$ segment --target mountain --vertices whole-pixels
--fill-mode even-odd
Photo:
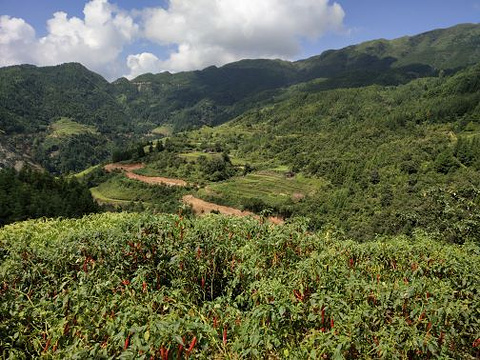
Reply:
[[[111,83],[79,64],[74,63],[42,68],[29,65],[0,68],[0,144],[2,149],[9,148],[9,161],[1,162],[13,165],[23,161],[34,162],[53,172],[77,171],[106,159],[115,147],[121,147],[135,139],[140,139],[158,126],[167,125],[175,130],[190,129],[205,125],[209,126],[222,124],[254,108],[274,103],[291,95],[289,87],[307,82],[311,92],[333,89],[359,87],[375,84],[382,85],[400,85],[421,77],[451,74],[480,60],[480,24],[466,24],[446,29],[436,30],[420,35],[392,40],[378,40],[327,52],[309,59],[293,62],[277,60],[244,60],[219,67],[212,66],[201,71],[176,73],[144,74],[130,81],[124,78]],[[6,149],[2,156],[7,159]]]
[[[167,73],[142,75],[132,80],[129,87],[122,81],[121,92],[128,88],[130,96],[127,102],[136,115],[140,113],[143,122],[153,124],[171,123],[178,130],[203,125],[217,125],[229,120],[255,105],[271,101],[272,97],[281,93],[281,89],[296,84],[314,79],[322,79],[314,87],[321,90],[364,86],[373,84],[388,85],[396,85],[408,82],[416,78],[436,75],[441,71],[448,74],[469,65],[477,63],[480,59],[480,24],[463,24],[451,28],[436,30],[415,36],[391,40],[376,40],[338,50],[331,50],[305,60],[290,62],[278,60],[244,60],[226,65],[219,68],[213,66],[201,71],[187,72],[176,74]]]
[[[91,164],[105,159],[109,152],[105,145],[129,132],[131,128],[125,110],[113,95],[112,85],[99,75],[90,71],[80,64],[71,63],[57,66],[40,68],[29,65],[13,66],[0,69],[0,146],[10,149],[10,156],[3,152],[5,158],[15,159],[15,163],[21,162],[23,157],[29,156],[37,163],[51,171],[58,172],[78,171]],[[32,159],[23,159],[30,162]],[[8,164],[13,165],[13,160]]]
[[[418,79],[396,86],[371,85],[357,88],[321,90],[316,87],[319,79],[289,87],[273,101],[246,111],[233,120],[214,128],[207,127],[170,136],[164,145],[140,159],[144,166],[139,174],[151,176],[166,176],[185,179],[201,187],[194,195],[206,201],[260,213],[264,212],[283,217],[306,216],[312,229],[328,228],[343,237],[366,241],[381,235],[411,234],[420,229],[436,234],[440,238],[459,243],[480,239],[480,116],[480,63],[451,74]],[[108,198],[133,199],[132,189],[121,176],[98,187]]]

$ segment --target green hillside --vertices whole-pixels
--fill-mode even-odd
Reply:
[[[176,74],[167,73],[142,75],[128,83],[122,80],[118,82],[118,93],[128,93],[126,101],[145,124],[173,123],[176,129],[183,129],[201,125],[217,125],[225,122],[258,104],[272,101],[273,97],[282,93],[281,89],[291,85],[315,79],[324,79],[314,86],[318,89],[330,89],[350,87],[359,87],[372,84],[389,85],[397,85],[422,77],[436,75],[440,71],[451,73],[466,66],[476,64],[480,59],[480,26],[476,24],[463,24],[452,28],[435,30],[424,34],[393,40],[377,40],[338,50],[332,50],[311,58],[295,62],[275,60],[245,60],[226,65],[219,68],[213,66],[201,71],[187,72]]]
[[[463,24],[452,28],[436,30],[420,35],[393,40],[378,40],[327,52],[309,59],[293,62],[277,60],[244,60],[219,67],[212,66],[203,70],[178,73],[144,74],[130,81],[124,78],[111,83],[79,64],[74,63],[41,68],[29,65],[0,68],[0,150],[3,157],[12,159],[6,162],[12,166],[23,159],[28,162],[34,161],[48,170],[57,173],[77,172],[105,160],[117,148],[123,148],[146,137],[164,136],[166,128],[175,131],[222,124],[252,109],[274,103],[291,95],[290,86],[309,82],[309,92],[342,88],[357,88],[375,84],[384,86],[404,84],[418,78],[443,74],[449,75],[480,60],[479,44],[480,28],[478,24]],[[62,142],[53,140],[49,131],[53,125],[66,118],[83,126],[94,127],[96,131],[69,131]]]
[[[161,147],[141,158],[146,167],[138,173],[150,176],[167,176],[185,179],[202,187],[196,194],[205,200],[259,213],[264,211],[285,217],[306,216],[312,229],[333,228],[348,238],[367,240],[378,235],[410,234],[418,228],[425,229],[445,240],[461,243],[469,239],[479,241],[480,229],[480,66],[475,65],[450,76],[441,76],[419,79],[400,86],[371,86],[351,89],[313,90],[316,80],[291,87],[273,104],[256,108],[219,127],[202,129],[170,136]]]
[[[0,350],[2,358],[44,357],[49,358],[270,358],[304,359],[311,358],[347,359],[380,358],[451,358],[474,359],[480,357],[480,299],[479,295],[480,248],[472,243],[461,246],[439,242],[419,233],[411,237],[385,238],[363,244],[340,241],[330,234],[309,234],[301,221],[279,227],[260,223],[256,220],[229,218],[217,216],[191,220],[176,216],[154,216],[124,213],[95,215],[78,220],[29,221],[8,226],[0,230]]]
[[[72,63],[57,66],[40,68],[28,65],[0,68],[0,128],[3,134],[0,138],[0,143],[13,145],[14,152],[19,156],[30,156],[38,164],[51,172],[64,173],[79,171],[108,157],[115,142],[123,142],[126,134],[131,131],[132,127],[124,110],[111,93],[111,85],[99,75],[92,72],[79,64]],[[66,123],[66,118],[70,123]]]

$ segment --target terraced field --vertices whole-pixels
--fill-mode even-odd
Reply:
[[[83,134],[85,133],[98,134],[97,129],[93,126],[86,125],[78,123],[69,118],[63,117],[51,125],[51,134],[48,136],[55,137],[62,137]]]
[[[259,171],[261,172],[252,173],[242,177],[237,177],[220,183],[210,184],[206,188],[199,191],[200,195],[207,196],[222,197],[239,206],[247,199],[261,199],[270,205],[277,205],[282,203],[289,199],[294,201],[302,198],[306,195],[319,191],[325,184],[322,180],[316,179],[306,178],[300,175],[289,177],[288,173],[273,171]]]

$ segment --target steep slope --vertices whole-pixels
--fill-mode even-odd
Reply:
[[[304,215],[310,218],[314,227],[334,226],[350,237],[366,239],[378,234],[408,233],[418,226],[438,232],[441,237],[460,242],[480,236],[480,91],[480,64],[463,70],[452,76],[420,79],[396,87],[373,85],[361,88],[312,92],[316,81],[292,87],[276,103],[246,112],[233,121],[216,128],[202,138],[192,134],[192,145],[213,140],[234,158],[260,169],[285,169],[285,176],[298,173],[324,181],[314,194],[307,190],[298,192],[308,195],[296,200],[289,197],[284,198],[283,203],[269,203],[260,193],[262,178],[242,177],[230,180],[229,185],[211,185],[206,195],[211,201],[222,201],[234,206],[243,206],[255,201],[265,208],[284,214]],[[233,192],[238,187],[245,189],[246,180],[255,182],[257,193]]]
[[[116,100],[109,93],[111,85],[99,75],[90,71],[80,64],[73,63],[56,66],[39,68],[31,65],[13,66],[0,69],[0,108],[2,112],[0,119],[0,128],[7,134],[11,133],[32,132],[45,129],[55,118],[64,117],[69,117],[80,123],[94,125],[102,131],[110,131],[114,128],[119,130],[126,127],[127,120]]]
[[[312,87],[317,90],[364,86],[372,84],[389,85],[397,85],[422,77],[435,75],[442,71],[448,74],[466,66],[474,64],[480,60],[480,24],[463,24],[451,28],[436,30],[415,36],[391,40],[376,40],[338,50],[332,50],[311,58],[295,62],[289,62],[277,60],[245,60],[220,67],[210,67],[201,71],[172,74],[168,73],[143,75],[133,80],[129,86],[122,80],[118,89],[120,93],[128,91],[128,103],[143,122],[152,126],[156,124],[171,123],[178,129],[201,125],[218,125],[254,106],[271,100],[273,96],[279,94],[279,89],[298,83],[318,78],[323,79]]]
[[[103,160],[108,153],[108,149],[99,149],[116,138],[118,133],[127,133],[131,128],[123,108],[111,93],[112,87],[106,80],[79,64],[72,63],[58,66],[39,68],[31,65],[13,66],[0,69],[0,130],[2,134],[0,141],[2,148],[11,148],[17,163],[25,155],[31,156],[39,163],[51,171],[60,172],[83,169],[90,164]],[[32,161],[26,157],[25,161]],[[6,151],[3,156],[7,157]]]
[[[403,84],[420,77],[451,73],[480,60],[480,24],[467,24],[390,41],[379,40],[324,53],[306,60],[291,62],[276,60],[245,60],[219,67],[210,67],[204,70],[174,74],[167,73],[142,75],[131,81],[120,79],[111,84],[101,77],[78,64],[67,64],[51,67],[39,68],[29,65],[0,68],[0,122],[0,148],[13,150],[14,158],[10,163],[21,163],[24,152],[49,170],[56,172],[76,171],[108,158],[114,143],[123,144],[132,134],[145,135],[158,126],[168,124],[175,130],[222,124],[258,106],[276,103],[291,95],[290,86],[315,79],[304,88],[306,92],[342,88],[360,87],[373,84],[386,85]]]

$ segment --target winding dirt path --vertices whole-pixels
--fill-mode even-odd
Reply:
[[[171,186],[187,186],[187,182],[180,179],[161,177],[155,177],[140,175],[132,172],[135,170],[141,169],[146,166],[142,163],[130,164],[112,163],[104,166],[104,169],[109,172],[116,170],[120,170],[124,171],[127,178],[136,180],[153,185],[157,185],[161,184]],[[216,211],[222,214],[227,215],[244,217],[245,216],[252,216],[257,219],[261,217],[249,211],[242,211],[235,208],[208,202],[197,198],[192,195],[185,195],[182,199],[183,203],[192,206],[193,211],[198,215],[207,214]],[[284,223],[283,219],[276,217],[268,217],[269,221],[274,224],[282,224]]]
[[[197,198],[192,195],[185,195],[181,200],[186,204],[191,205],[194,212],[199,215],[209,213],[213,211],[217,211],[221,213],[226,215],[243,216],[250,216],[255,215],[251,212],[247,211],[242,211],[238,209],[208,202]]]
[[[115,170],[121,170],[129,172],[140,169],[144,168],[146,166],[142,163],[131,164],[111,163],[106,165],[105,164],[104,168],[106,171],[111,172]]]
[[[109,172],[116,170],[120,170],[125,171],[125,176],[128,178],[144,182],[145,183],[153,185],[159,185],[161,184],[169,186],[187,186],[187,182],[183,180],[179,179],[169,178],[164,177],[150,176],[140,175],[133,172],[135,170],[143,169],[146,166],[142,163],[130,164],[112,163],[105,166],[104,169]]]
[[[191,206],[195,214],[200,215],[207,214],[216,211],[222,214],[243,217],[247,216],[251,216],[256,219],[260,219],[260,216],[248,211],[242,211],[238,209],[217,204],[208,202],[197,198],[192,195],[186,195],[181,199],[184,203]],[[279,225],[284,223],[283,219],[276,217],[269,217],[268,219],[271,223]]]
[[[161,184],[169,186],[180,186],[184,187],[187,186],[187,182],[183,180],[179,179],[160,177],[156,177],[158,176],[153,177],[141,175],[131,172],[126,172],[125,174],[128,178],[144,182],[149,184],[156,185]]]

